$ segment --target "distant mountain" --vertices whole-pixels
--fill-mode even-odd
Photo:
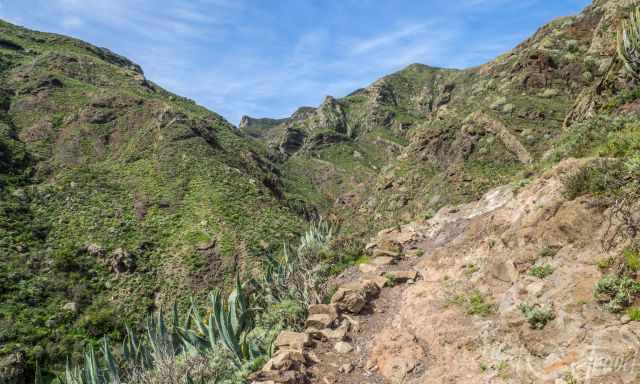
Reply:
[[[311,191],[308,200],[331,205],[334,213],[357,232],[367,232],[417,217],[428,217],[444,205],[465,202],[479,198],[488,188],[521,179],[539,164],[544,163],[550,150],[556,145],[570,125],[590,117],[606,96],[622,86],[613,81],[622,66],[615,61],[615,33],[618,20],[629,11],[627,5],[614,1],[596,1],[579,15],[560,18],[543,27],[513,50],[482,66],[464,70],[439,69],[420,64],[413,64],[343,98],[327,97],[319,107],[301,116],[294,116],[268,129],[269,134],[260,136],[260,140],[284,156],[284,168],[298,180],[312,180],[312,186],[300,186],[299,191]]]

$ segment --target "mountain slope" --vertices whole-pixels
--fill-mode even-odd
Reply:
[[[328,97],[322,105],[304,115],[292,117],[279,125],[269,129],[269,134],[259,139],[284,156],[284,166],[288,173],[298,175],[301,180],[312,179],[312,185],[291,185],[290,190],[322,192],[307,195],[307,199],[325,207],[332,207],[337,217],[348,217],[347,224],[357,232],[369,233],[400,221],[429,217],[444,205],[461,203],[477,199],[491,187],[524,179],[548,160],[548,152],[563,136],[569,125],[594,115],[595,108],[625,86],[614,79],[622,66],[615,60],[615,32],[620,18],[627,14],[629,2],[597,1],[578,15],[560,18],[543,27],[513,50],[482,66],[465,70],[438,69],[415,63],[341,99]]]
[[[108,335],[119,340],[126,322],[134,323],[150,311],[177,299],[186,300],[190,294],[200,295],[230,279],[239,269],[252,268],[266,250],[276,247],[301,228],[302,220],[287,206],[278,169],[268,160],[262,146],[245,138],[223,118],[146,80],[139,66],[107,50],[62,36],[36,32],[0,22],[0,302],[0,355],[25,354],[30,362],[62,361],[69,351],[82,352],[82,340]]]
[[[597,0],[580,14],[554,21],[510,52],[481,67],[464,70],[442,69],[415,63],[343,98],[328,97],[318,108],[302,107],[288,119],[244,119],[239,131],[221,117],[148,81],[139,66],[109,51],[63,36],[35,32],[0,22],[0,296],[0,374],[13,365],[33,369],[36,360],[48,365],[60,363],[70,351],[77,357],[87,343],[104,335],[121,340],[124,323],[135,323],[148,313],[174,300],[185,301],[192,294],[199,297],[213,287],[221,287],[239,270],[249,276],[261,259],[302,228],[303,218],[322,212],[356,238],[365,238],[380,229],[431,217],[443,207],[475,201],[494,187],[507,184],[515,193],[564,158],[598,156],[627,161],[639,151],[637,85],[624,74],[615,54],[615,29],[633,1]],[[604,167],[575,181],[574,188],[606,193],[607,181],[620,175]],[[587,204],[601,204],[597,198]]]

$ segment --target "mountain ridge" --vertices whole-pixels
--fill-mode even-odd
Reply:
[[[285,119],[243,117],[238,129],[218,115],[147,80],[140,66],[114,53],[71,38],[29,30],[0,21],[0,269],[0,357],[21,358],[28,376],[33,375],[36,361],[59,370],[65,354],[78,362],[87,343],[95,345],[102,336],[122,340],[126,323],[140,324],[146,315],[176,300],[184,307],[192,295],[201,303],[210,289],[231,287],[235,276],[258,277],[269,259],[299,235],[307,223],[322,216],[341,231],[335,243],[355,247],[381,230],[423,221],[478,200],[495,187],[524,188],[567,157],[602,157],[628,161],[636,149],[637,95],[616,54],[616,29],[635,1],[596,0],[579,15],[554,20],[509,52],[481,66],[462,70],[437,68],[413,63],[339,99],[328,95],[318,107],[302,107]],[[361,248],[348,264],[373,256]],[[347,263],[341,259],[324,260],[338,271]],[[587,186],[577,183],[572,188],[600,188],[599,179]],[[339,246],[329,256],[344,251]]]

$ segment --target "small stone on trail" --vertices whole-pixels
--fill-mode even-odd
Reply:
[[[353,346],[350,344],[346,342],[339,342],[335,344],[334,348],[336,351],[337,352],[341,354],[345,354],[350,352],[353,351]]]
[[[342,365],[339,370],[340,374],[341,373],[347,374],[352,372],[354,368],[352,364],[351,363],[347,363],[347,364]]]

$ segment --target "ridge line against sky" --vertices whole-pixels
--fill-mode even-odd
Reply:
[[[279,118],[289,116],[298,106],[319,104],[326,95],[343,96],[381,77],[415,62],[447,68],[464,68],[482,64],[511,49],[546,23],[558,17],[576,14],[592,2],[588,0],[430,0],[344,0],[340,1],[298,0],[108,0],[0,0],[0,18],[32,29],[69,35],[112,50],[140,64],[148,78],[171,91],[190,98],[223,116],[233,123],[238,123],[242,115]]]

